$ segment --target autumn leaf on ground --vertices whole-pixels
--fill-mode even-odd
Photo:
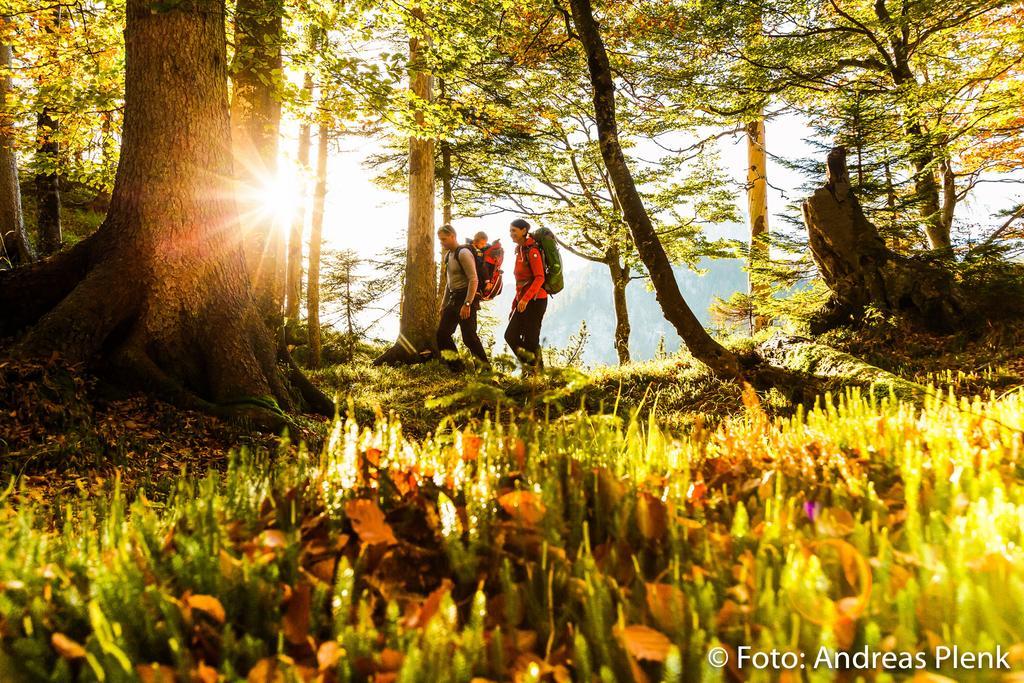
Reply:
[[[655,541],[661,539],[665,534],[667,530],[668,513],[666,505],[663,501],[647,492],[642,492],[639,496],[636,507],[636,518],[638,527],[641,534],[647,541]]]
[[[439,587],[428,596],[424,600],[419,609],[405,620],[405,626],[409,628],[417,628],[425,626],[428,621],[436,614],[445,595],[449,593],[453,587],[453,582],[449,579],[445,578]]]
[[[63,659],[74,660],[85,658],[86,652],[83,646],[60,632],[54,632],[51,637],[51,643],[54,648]]]
[[[546,508],[538,495],[530,491],[513,491],[499,497],[498,502],[505,512],[520,522],[528,526],[536,525],[542,520],[546,512]]]
[[[668,631],[672,631],[679,627],[684,621],[686,612],[685,594],[677,587],[671,584],[655,583],[646,583],[645,587],[646,591],[646,602],[649,610],[657,625]]]
[[[287,609],[283,619],[283,632],[288,642],[297,645],[306,643],[309,637],[310,612],[311,608],[311,586],[305,581],[299,581],[295,586],[287,605]]]
[[[185,595],[183,601],[189,608],[203,612],[219,623],[224,623],[226,616],[224,608],[220,601],[215,597],[207,595]]]
[[[353,528],[362,542],[371,545],[382,543],[389,545],[394,545],[398,542],[390,525],[386,522],[384,514],[376,502],[365,499],[355,499],[347,502],[345,506],[345,512],[352,524]]]
[[[649,627],[641,625],[633,625],[615,629],[616,634],[629,654],[638,659],[659,662],[664,662],[671,647],[671,641],[664,634]]]
[[[150,664],[148,665],[140,664],[135,667],[137,675],[142,683],[175,683],[176,679],[175,671],[171,666],[160,664]]]

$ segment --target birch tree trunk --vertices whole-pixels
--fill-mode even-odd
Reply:
[[[768,295],[768,288],[761,280],[763,276],[762,272],[768,262],[769,254],[768,237],[767,157],[765,143],[765,122],[762,114],[758,119],[747,124],[747,150],[748,154],[747,191],[750,239],[748,270],[748,282],[749,294],[755,301]],[[751,321],[751,332],[757,332],[764,328],[770,321],[764,316],[754,314]]]

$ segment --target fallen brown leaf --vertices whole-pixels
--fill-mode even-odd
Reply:
[[[638,659],[659,662],[664,662],[672,645],[670,640],[664,634],[649,627],[641,625],[634,625],[615,629],[617,635],[620,639],[629,654]]]
[[[345,508],[345,513],[351,522],[354,529],[362,542],[369,545],[381,544],[394,545],[398,542],[390,525],[386,522],[384,514],[376,502],[365,499],[355,499],[347,502]]]

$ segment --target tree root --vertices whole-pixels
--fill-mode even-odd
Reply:
[[[863,386],[876,393],[891,393],[902,400],[918,403],[928,395],[927,388],[872,365],[849,354],[805,338],[778,334],[759,346],[760,356],[772,365],[773,369],[788,373],[797,373],[824,381],[837,380],[850,384]]]

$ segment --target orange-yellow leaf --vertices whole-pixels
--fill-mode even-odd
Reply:
[[[54,632],[51,637],[51,644],[60,656],[65,659],[72,660],[83,659],[86,655],[86,651],[83,646],[60,632]]]
[[[498,502],[505,512],[520,522],[528,526],[536,525],[542,520],[546,512],[546,508],[538,495],[530,491],[513,491],[499,497]]]
[[[673,585],[660,583],[645,583],[646,593],[646,603],[651,614],[658,626],[668,631],[674,631],[683,623],[686,613],[685,594],[677,587]]]
[[[217,683],[219,679],[219,676],[215,668],[208,665],[204,662],[200,662],[195,670],[192,671],[192,679],[194,683]]]
[[[338,642],[333,640],[323,642],[320,646],[317,653],[317,661],[319,669],[321,672],[333,669],[337,664],[344,652]]]
[[[309,635],[310,612],[311,606],[311,586],[305,581],[301,581],[296,584],[287,605],[287,609],[283,619],[283,632],[288,642],[297,645],[305,643]]]
[[[357,499],[346,502],[345,512],[352,524],[355,531],[363,543],[370,545],[383,543],[389,545],[397,544],[397,540],[391,527],[386,521],[384,514],[376,502],[366,499]]]
[[[659,662],[664,662],[672,645],[670,640],[662,633],[646,626],[640,625],[633,625],[617,629],[617,633],[628,653],[637,659]]]
[[[226,618],[225,611],[221,603],[217,598],[207,595],[188,595],[183,599],[190,609],[198,610],[206,614],[219,623],[224,623]]]
[[[642,536],[649,541],[659,540],[665,535],[667,528],[667,508],[664,502],[647,492],[642,492],[637,500],[636,513],[637,525]]]
[[[247,683],[285,683],[286,678],[276,658],[269,657],[259,660],[249,672],[247,676]]]
[[[404,621],[407,628],[417,628],[425,626],[438,610],[441,602],[445,595],[451,591],[453,584],[451,580],[444,578],[440,586],[425,598],[419,609]]]
[[[170,666],[159,664],[150,664],[148,665],[140,664],[136,666],[136,672],[139,678],[142,683],[175,683],[176,678],[174,669]]]

